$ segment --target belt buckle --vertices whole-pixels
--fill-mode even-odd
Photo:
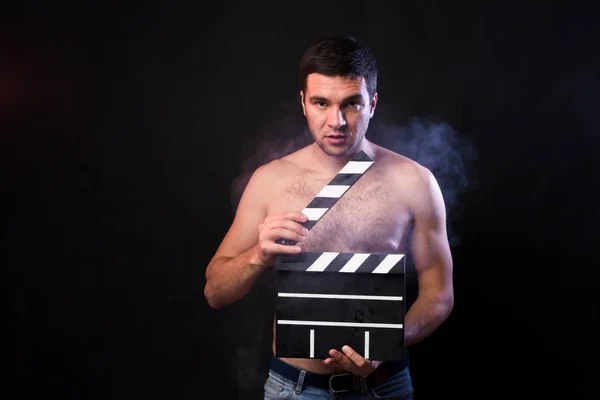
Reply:
[[[341,393],[350,391],[350,389],[336,390],[332,387],[332,382],[333,378],[337,377],[351,375],[348,373],[343,373],[341,374],[335,374],[330,376],[329,381],[329,389],[330,389],[332,393]]]

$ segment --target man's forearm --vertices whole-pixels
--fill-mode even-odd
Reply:
[[[418,343],[433,333],[448,317],[453,307],[453,295],[445,293],[437,293],[435,294],[420,294],[410,308],[405,317],[405,327],[404,331],[406,347]]]
[[[256,260],[254,247],[234,258],[221,257],[216,259],[208,266],[206,275],[207,281],[204,292],[206,298],[210,306],[214,308],[219,308],[232,303],[244,297],[250,290],[255,280],[263,271],[266,266],[259,264]]]

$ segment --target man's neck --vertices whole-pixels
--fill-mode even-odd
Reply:
[[[373,157],[373,146],[367,139],[363,139],[360,145],[351,152],[341,156],[331,156],[327,154],[315,143],[312,144],[312,148],[313,158],[318,165],[323,169],[327,171],[331,174],[335,174],[343,168],[347,163],[353,159],[356,154],[362,150],[371,157]]]

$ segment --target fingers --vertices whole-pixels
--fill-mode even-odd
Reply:
[[[296,254],[302,251],[301,247],[296,245],[276,244],[272,244],[272,245],[265,246],[268,247],[268,251],[274,254]]]
[[[265,219],[265,222],[268,222],[278,220],[285,220],[294,221],[300,224],[307,222],[308,218],[306,215],[299,211],[289,211],[281,213],[270,216]]]
[[[261,235],[261,240],[277,241],[280,239],[285,239],[291,242],[302,242],[309,231],[296,220],[302,221],[308,219],[304,214],[297,212],[286,212],[274,216],[268,217],[265,221],[259,228]]]
[[[291,211],[269,216],[259,227],[259,240],[261,259],[270,260],[274,254],[296,254],[300,252],[301,248],[298,243],[304,241],[305,237],[309,231],[300,224],[308,220],[307,216],[300,212],[295,211]]]
[[[327,365],[334,365],[342,368],[347,371],[358,375],[357,371],[357,367],[353,364],[351,360],[342,353],[333,349],[329,351],[330,358],[329,358],[324,361]]]
[[[273,229],[278,228],[282,228],[294,232],[300,236],[306,236],[308,233],[308,229],[301,225],[303,223],[307,221],[306,215],[299,213],[284,213],[269,217],[265,220],[265,224]],[[304,219],[300,218],[297,214],[304,217]],[[296,240],[295,238],[290,238]]]
[[[324,363],[328,365],[338,365],[347,371],[360,376],[366,377],[375,369],[370,361],[364,358],[348,346],[343,346],[342,349],[343,353],[334,349],[330,350],[329,354],[331,358],[324,359]]]
[[[354,365],[358,366],[359,368],[363,368],[364,366],[369,364],[369,361],[364,358],[356,352],[349,346],[342,346],[342,350],[346,356],[346,357],[352,361]]]
[[[322,361],[327,365],[341,367],[338,363],[335,358],[328,358]]]
[[[295,247],[300,248],[297,244],[299,242],[303,242],[308,231],[300,229],[302,233],[300,234],[284,227],[276,227],[266,231],[262,236],[261,241],[263,243],[263,247],[266,251],[277,252],[283,251],[285,253],[289,253],[289,251],[283,247],[291,248],[289,247],[294,247],[291,251],[296,253]]]
[[[303,241],[308,233],[308,231],[300,225],[296,226],[297,224],[289,222],[282,224],[286,226],[279,226],[271,228],[268,232],[269,238],[274,240],[280,238],[287,239],[295,241]]]
[[[278,235],[270,234],[269,237],[260,240],[260,246],[264,254],[296,254],[301,251],[301,247],[298,245],[292,245],[284,244],[280,241],[276,242],[277,239],[283,236],[291,240],[290,234],[286,232],[282,232],[282,234]]]
[[[301,223],[307,222],[308,218],[305,214],[299,211],[289,211],[281,214],[280,217],[285,219],[292,220]]]

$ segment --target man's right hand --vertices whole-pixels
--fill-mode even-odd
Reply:
[[[289,245],[277,243],[278,239],[284,239],[296,242],[302,242],[308,233],[308,230],[301,225],[308,220],[307,216],[301,212],[291,211],[270,216],[265,219],[263,223],[259,225],[259,239],[257,248],[257,256],[261,264],[268,265],[272,265],[276,254],[298,254],[301,250],[300,246],[296,245]]]

